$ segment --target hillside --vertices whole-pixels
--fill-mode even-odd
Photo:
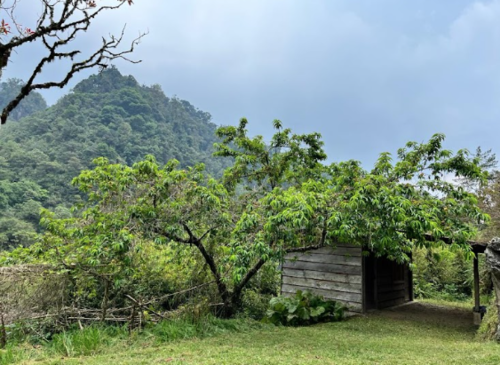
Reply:
[[[47,103],[41,94],[35,91],[33,91],[21,101],[19,105],[9,114],[9,121],[13,122],[47,108]],[[2,109],[19,94],[21,88],[25,83],[19,79],[10,79],[0,84],[0,110]]]
[[[131,76],[123,76],[117,69],[112,67],[79,83],[72,92],[59,100],[54,106],[30,115],[16,122],[8,123],[0,132],[0,247],[21,244],[30,244],[26,234],[36,228],[40,206],[54,209],[62,216],[68,214],[68,207],[81,198],[69,182],[82,170],[92,167],[92,159],[101,156],[108,157],[110,161],[131,164],[149,154],[154,154],[161,164],[175,157],[184,167],[203,161],[209,172],[215,175],[221,174],[225,161],[211,157],[216,125],[212,123],[210,114],[199,110],[186,101],[166,97],[158,85],[142,86]],[[17,236],[13,235],[12,227],[16,227]]]

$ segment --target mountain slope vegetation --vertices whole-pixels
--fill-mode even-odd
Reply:
[[[19,105],[10,113],[9,117],[11,121],[16,121],[27,116],[47,108],[47,103],[41,94],[35,91],[33,91],[21,101]],[[0,109],[2,109],[8,105],[13,99],[17,97],[21,89],[24,85],[23,81],[19,79],[10,79],[0,84]]]
[[[27,117],[2,127],[0,135],[0,227],[13,227],[0,232],[0,248],[31,243],[31,232],[37,230],[38,212],[42,206],[54,209],[61,217],[69,214],[68,207],[81,199],[77,190],[69,183],[80,171],[91,167],[93,159],[102,156],[113,162],[131,164],[141,159],[147,154],[153,154],[161,164],[173,158],[178,159],[183,167],[204,161],[210,174],[219,175],[224,167],[224,160],[211,158],[212,146],[216,139],[214,133],[217,126],[212,123],[210,114],[199,110],[186,101],[175,98],[167,98],[158,85],[142,86],[131,76],[123,76],[116,68],[111,67],[79,83],[70,94],[63,97],[53,106],[44,110],[44,102],[38,102],[38,113],[28,113]]]

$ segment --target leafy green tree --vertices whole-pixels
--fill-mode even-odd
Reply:
[[[0,250],[5,249],[10,249],[19,246],[28,246],[33,243],[36,235],[42,204],[47,198],[47,192],[34,182],[24,180],[12,182],[7,180],[0,180]]]
[[[173,247],[180,252],[189,252],[202,259],[215,283],[222,303],[221,316],[231,316],[240,304],[242,290],[267,262],[279,260],[287,253],[303,251],[327,245],[333,246],[340,240],[357,243],[379,255],[387,255],[394,260],[405,261],[413,247],[441,246],[452,239],[452,248],[470,251],[467,240],[476,235],[476,224],[489,218],[478,208],[476,196],[444,179],[451,173],[483,182],[487,175],[480,167],[480,160],[463,150],[454,154],[442,148],[443,135],[434,135],[428,143],[420,144],[412,142],[398,152],[398,161],[393,164],[389,153],[382,154],[372,170],[365,171],[354,161],[324,165],[325,156],[319,134],[295,135],[275,120],[276,133],[268,144],[260,137],[248,138],[246,127],[247,122],[243,119],[238,127],[222,127],[216,132],[223,141],[216,145],[216,155],[234,157],[234,165],[228,168],[220,181],[206,176],[203,164],[182,170],[174,159],[161,168],[152,155],[130,167],[120,164],[113,164],[104,158],[96,159],[96,168],[81,173],[73,182],[88,196],[88,202],[83,205],[80,216],[62,220],[45,211],[43,220],[47,230],[41,245],[34,247],[47,260],[55,260],[106,277],[112,283],[118,283],[135,270],[131,255],[145,241]]]
[[[483,228],[480,234],[481,239],[485,241],[490,241],[494,237],[500,236],[500,211],[499,207],[500,201],[500,171],[495,171],[490,175],[491,177],[487,184],[482,187],[478,192],[480,197],[480,204],[483,210],[491,216],[491,224]]]
[[[12,249],[21,246],[30,246],[35,242],[37,233],[35,225],[21,219],[11,216],[0,217],[0,251]]]

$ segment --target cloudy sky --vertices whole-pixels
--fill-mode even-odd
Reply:
[[[234,124],[243,116],[249,118],[249,131],[269,136],[272,119],[278,119],[297,132],[319,131],[323,136],[330,161],[358,159],[368,168],[382,151],[394,152],[409,140],[424,141],[437,132],[447,134],[446,146],[451,149],[467,148],[473,150],[478,146],[500,153],[500,1],[432,0],[244,0],[136,0],[135,5],[103,16],[79,44],[83,51],[90,50],[98,44],[101,35],[119,32],[126,22],[129,38],[148,30],[134,57],[143,61],[138,66],[121,62],[117,64],[123,74],[132,74],[142,84],[160,84],[168,96],[175,95],[212,114],[214,123],[223,125]],[[27,53],[19,52],[3,76],[24,78],[30,62],[40,50],[32,49]],[[44,95],[53,103],[61,94],[59,90]],[[45,72],[49,78],[56,69]]]

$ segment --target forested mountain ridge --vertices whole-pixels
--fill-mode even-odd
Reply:
[[[69,183],[81,170],[92,167],[92,159],[101,156],[107,157],[110,161],[131,164],[149,154],[153,154],[161,164],[175,157],[185,167],[204,161],[209,172],[216,175],[220,174],[224,166],[224,160],[212,158],[212,146],[216,139],[214,132],[217,126],[211,122],[210,114],[199,110],[186,101],[166,97],[158,85],[142,86],[131,76],[123,76],[116,68],[111,67],[81,82],[68,94],[51,107],[33,114],[14,123],[8,123],[0,129],[0,247],[27,243],[26,234],[16,238],[8,227],[16,227],[25,232],[30,231],[26,225],[36,229],[39,209],[43,206],[51,208],[61,215],[68,215],[68,207],[80,199],[78,191]]]

